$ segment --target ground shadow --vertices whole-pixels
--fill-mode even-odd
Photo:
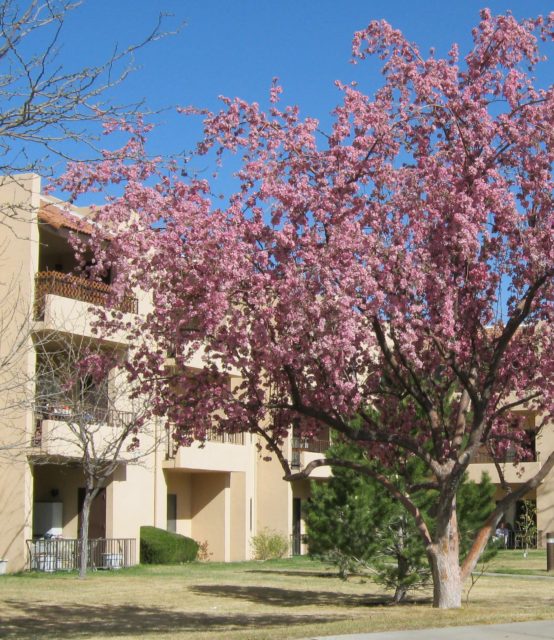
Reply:
[[[341,620],[341,616],[271,614],[254,615],[205,613],[195,611],[185,612],[166,610],[160,608],[125,605],[77,605],[73,604],[43,605],[14,600],[6,602],[9,613],[2,615],[0,626],[0,638],[24,640],[33,640],[43,638],[57,639],[82,638],[92,637],[97,638],[143,634],[155,632],[166,633],[174,631],[196,633],[203,631],[219,632],[223,636],[231,631],[277,626],[299,626],[309,624],[321,624]]]
[[[354,607],[371,606],[379,606],[389,604],[392,599],[379,595],[368,594],[360,595],[341,593],[334,591],[327,592],[278,588],[274,587],[254,586],[219,585],[198,585],[190,588],[196,594],[247,600],[254,603],[285,607],[312,606]]]
[[[308,571],[298,570],[289,570],[267,569],[252,569],[245,572],[248,573],[252,573],[271,574],[287,576],[298,577],[334,578],[338,578],[339,576],[338,572],[321,572],[306,570]]]

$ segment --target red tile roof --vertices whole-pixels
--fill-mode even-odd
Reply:
[[[48,224],[57,229],[63,228],[88,234],[93,233],[93,226],[83,218],[76,215],[53,204],[42,201],[38,214],[38,218],[40,222]]]

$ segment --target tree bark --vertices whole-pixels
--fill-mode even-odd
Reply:
[[[393,604],[399,604],[405,600],[407,594],[407,590],[405,587],[401,586],[397,586],[393,598]]]
[[[463,583],[459,561],[459,538],[456,515],[454,510],[444,531],[438,534],[437,538],[427,549],[433,577],[433,607],[444,609],[461,608]]]
[[[88,561],[89,557],[88,550],[88,540],[89,526],[90,510],[92,503],[98,492],[97,488],[92,487],[87,484],[82,508],[81,521],[81,528],[79,533],[80,551],[80,559],[79,578],[85,578],[87,573]]]
[[[397,555],[398,577],[398,581],[393,598],[393,603],[398,604],[404,601],[407,595],[407,589],[404,585],[404,582],[408,573],[409,568],[409,564],[406,558],[405,558],[400,551]],[[403,548],[403,533],[401,527],[398,533],[399,539],[399,546]]]

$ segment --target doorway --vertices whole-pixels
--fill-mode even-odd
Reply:
[[[292,555],[301,555],[301,545],[302,541],[301,532],[301,517],[302,507],[300,498],[293,498],[292,528]]]

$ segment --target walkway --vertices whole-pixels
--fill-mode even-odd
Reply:
[[[364,633],[334,636],[323,636],[310,638],[310,640],[552,640],[554,636],[554,619],[545,621],[539,621],[490,625],[439,628],[402,631],[395,631],[371,633]]]

